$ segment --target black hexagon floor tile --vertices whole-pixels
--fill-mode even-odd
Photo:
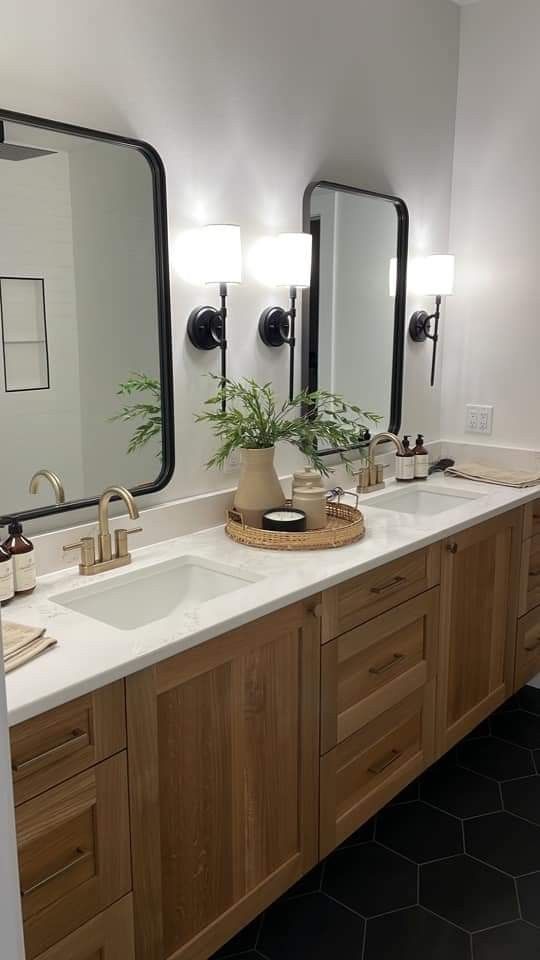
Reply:
[[[540,774],[540,750],[536,750],[535,752],[534,750],[534,759],[537,773]]]
[[[473,960],[537,960],[540,955],[540,930],[533,927],[522,921],[515,922],[473,935]]]
[[[523,919],[540,927],[540,872],[517,880],[518,895]]]
[[[503,812],[466,821],[464,826],[466,852],[479,859],[513,876],[518,876],[540,870],[540,828],[509,813]]]
[[[477,739],[490,736],[491,732],[490,717],[482,722],[465,737],[466,740]]]
[[[215,960],[236,956],[247,953],[255,948],[262,921],[262,915],[249,924],[223,946],[214,956]]]
[[[520,707],[524,710],[534,714],[540,717],[540,688],[536,688],[531,686],[526,686],[516,694]]]
[[[540,749],[540,717],[521,710],[515,712],[503,713],[493,718],[491,724],[493,736],[516,744],[529,749]]]
[[[368,921],[364,960],[436,960],[470,960],[469,937],[463,932],[420,907],[415,907],[383,917]]]
[[[492,737],[468,741],[464,741],[458,748],[458,761],[460,765],[477,773],[502,781],[531,775],[535,772],[530,751],[514,744],[499,740]],[[507,714],[504,716],[514,716],[514,714]]]
[[[359,846],[342,849],[331,856],[327,861],[322,890],[335,899],[366,917],[372,917],[417,903],[417,867],[409,861],[376,843],[370,843]]]
[[[502,789],[504,808],[508,811],[540,825],[540,775],[506,782],[502,784]]]
[[[324,870],[324,862],[321,862],[298,881],[283,895],[286,898],[318,892],[321,888],[322,877]]]
[[[497,782],[463,768],[450,766],[444,763],[435,765],[420,780],[420,798],[442,810],[461,818],[473,817],[501,809],[500,791]]]
[[[518,904],[513,880],[488,866],[467,856],[460,856],[420,866],[420,904],[442,917],[471,932],[483,930],[493,925],[511,921],[518,918]]]
[[[384,809],[377,818],[375,839],[386,846],[418,863],[425,862],[462,853],[463,849],[461,823],[453,817],[422,802],[418,801]]]
[[[361,844],[372,841],[374,837],[375,825],[375,818],[370,820],[357,830],[340,845],[340,848]]]
[[[415,780],[397,795],[388,805],[392,806],[410,802],[418,799],[419,789],[418,780]]]
[[[309,957],[313,960],[333,960],[337,957],[361,958],[365,921],[350,910],[320,892],[302,897],[282,900],[272,906],[265,914],[257,946],[258,951],[271,960],[296,960],[300,957]]]

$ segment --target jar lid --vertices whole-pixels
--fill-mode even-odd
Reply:
[[[307,467],[302,470],[295,472],[293,475],[293,479],[296,481],[313,481],[317,480],[320,481],[321,477],[320,472],[313,467]]]
[[[320,499],[325,498],[327,492],[325,488],[321,486],[315,486],[313,483],[304,485],[296,491],[295,490],[294,498],[299,498]]]

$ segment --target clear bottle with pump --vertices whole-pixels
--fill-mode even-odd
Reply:
[[[415,479],[427,480],[429,471],[429,456],[424,444],[424,437],[420,434],[418,434],[414,451],[415,461]]]
[[[9,535],[2,545],[4,550],[11,556],[13,563],[14,586],[16,594],[29,594],[35,589],[37,580],[34,547],[31,541],[23,535],[23,530],[21,522],[14,519],[9,522]]]
[[[4,547],[0,545],[0,604],[5,605],[12,599],[15,593],[14,584],[13,559],[8,551]]]
[[[396,480],[400,482],[409,482],[415,479],[415,458],[414,451],[410,449],[410,439],[409,435],[405,435],[402,442],[404,451],[403,455],[399,453],[396,456]]]

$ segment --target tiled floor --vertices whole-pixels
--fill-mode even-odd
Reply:
[[[540,960],[540,691],[527,686],[445,758],[428,771],[246,929],[219,951],[215,958],[235,957],[239,960],[346,960]]]

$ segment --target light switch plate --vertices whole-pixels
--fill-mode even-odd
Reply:
[[[466,424],[465,426],[466,432],[477,433],[488,435],[492,435],[493,413],[493,405],[467,404],[466,411]]]

